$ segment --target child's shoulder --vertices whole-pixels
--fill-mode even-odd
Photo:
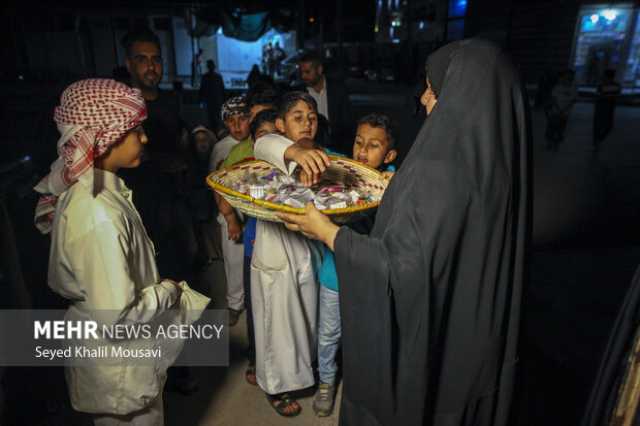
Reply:
[[[95,196],[94,196],[91,190],[80,183],[76,183],[65,193],[64,198],[58,201],[63,202],[62,209],[62,213],[66,219],[68,224],[72,224],[76,231],[74,234],[79,235],[90,232],[98,227],[108,225],[119,229],[127,227],[127,217],[126,212],[121,202],[116,199],[114,195],[105,189]]]

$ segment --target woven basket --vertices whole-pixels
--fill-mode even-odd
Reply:
[[[248,195],[235,191],[230,188],[232,182],[247,172],[255,173],[259,177],[269,174],[276,167],[269,163],[260,160],[241,163],[226,169],[211,173],[207,178],[207,184],[228,201],[230,205],[243,213],[259,219],[275,222],[282,222],[277,216],[277,212],[282,212],[300,214],[304,213],[304,209],[253,198]],[[380,172],[356,161],[342,157],[330,156],[331,164],[324,173],[323,176],[335,182],[347,182],[356,189],[364,190],[381,199],[388,183]],[[377,207],[380,202],[371,202],[345,208],[320,210],[321,212],[332,217],[333,221],[340,223],[347,223],[354,215]]]

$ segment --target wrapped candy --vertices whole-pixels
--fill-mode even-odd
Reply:
[[[232,186],[234,190],[248,195],[255,199],[262,199],[273,203],[286,205],[297,208],[302,208],[311,201],[320,210],[345,208],[351,206],[364,204],[376,200],[366,191],[362,191],[347,183],[333,181],[325,177],[318,183],[310,187],[306,187],[292,177],[274,168],[267,175],[259,176],[252,172],[248,171],[242,175],[239,181],[234,182]]]
[[[259,199],[263,199],[265,196],[265,185],[256,184],[254,185],[250,185],[249,188],[249,194],[252,198]]]

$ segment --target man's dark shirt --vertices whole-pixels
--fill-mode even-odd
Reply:
[[[178,98],[171,93],[160,91],[157,99],[152,101],[146,101],[148,112],[148,118],[143,124],[146,133],[149,141],[145,148],[151,155],[156,152],[169,153],[175,153],[179,151],[179,141],[181,136],[182,130],[185,126],[180,116],[180,111]]]

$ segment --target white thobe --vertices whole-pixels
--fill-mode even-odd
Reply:
[[[225,219],[222,214],[218,214],[217,220],[220,226],[221,238],[221,246],[223,254],[224,265],[227,288],[226,298],[228,307],[235,310],[239,311],[244,309],[243,263],[244,257],[244,247],[241,240],[238,242],[228,239],[228,227]],[[210,157],[209,168],[211,172],[216,171],[229,154],[233,147],[241,143],[229,135],[215,144]]]
[[[64,317],[69,320],[93,320],[105,325],[122,324],[138,324],[160,321],[170,324],[191,324],[197,320],[210,300],[189,288],[185,282],[181,282],[181,296],[172,282],[160,280],[156,266],[154,249],[132,200],[132,193],[114,173],[95,169],[87,173],[59,197],[54,218],[49,263],[49,286],[57,293],[70,300],[72,304]],[[155,405],[162,392],[166,376],[166,369],[175,361],[182,347],[180,341],[172,341],[163,346],[162,358],[144,365],[133,365],[125,359],[106,364],[98,359],[88,361],[88,365],[67,367],[65,371],[72,405],[78,411],[99,414],[126,415],[142,411]],[[121,346],[135,350],[154,347],[158,343],[151,339],[131,339],[117,343]],[[97,339],[90,344],[97,346],[110,344],[105,340]]]
[[[319,265],[320,253],[317,245],[300,234],[287,230],[283,224],[258,220],[251,266],[251,295],[255,329],[256,357],[256,372],[258,385],[268,394],[274,394],[307,388],[315,384],[312,363],[315,358],[318,286],[316,280],[315,267]],[[269,162],[289,173],[296,167],[295,162],[285,166],[283,154],[287,147],[294,142],[277,135],[267,135],[257,140],[254,149],[255,157]]]

